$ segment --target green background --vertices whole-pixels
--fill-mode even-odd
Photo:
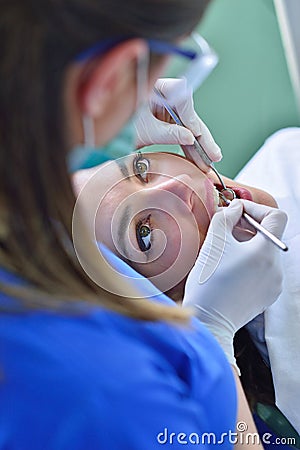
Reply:
[[[260,147],[268,136],[279,129],[300,124],[299,115],[288,71],[274,6],[272,0],[213,0],[210,5],[198,29],[219,55],[219,65],[194,95],[195,108],[202,119],[206,122],[223,153],[223,160],[215,166],[226,176],[234,177],[243,166]],[[164,146],[164,150],[175,151],[174,146]],[[154,146],[152,150],[160,150],[162,146]]]

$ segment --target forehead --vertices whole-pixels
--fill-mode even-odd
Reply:
[[[122,173],[120,167],[126,166],[132,164],[136,154],[132,154],[117,160],[113,160],[92,168],[88,169],[81,170],[77,172],[73,175],[73,184],[76,194],[79,195],[83,189],[86,190],[88,189],[90,193],[97,191],[100,193],[122,179],[127,174]]]
[[[110,209],[110,199],[112,204],[121,199],[122,196],[130,194],[132,190],[138,190],[139,186],[135,177],[135,160],[140,159],[147,158],[151,161],[150,172],[169,177],[177,176],[177,172],[184,173],[188,173],[191,171],[200,171],[194,165],[183,157],[171,153],[153,152],[149,153],[134,153],[90,169],[86,169],[78,172],[73,176],[74,189],[79,201],[83,204],[83,207],[87,207],[95,212],[100,206],[106,204],[107,209]]]

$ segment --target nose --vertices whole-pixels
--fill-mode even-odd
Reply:
[[[170,178],[166,178],[162,181],[153,186],[152,189],[157,190],[161,190],[172,193],[178,197],[191,209],[192,203],[191,199],[193,191],[191,185],[191,179],[187,174],[182,174],[175,177]]]

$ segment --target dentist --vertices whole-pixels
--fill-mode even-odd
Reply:
[[[140,80],[146,78],[146,91],[150,90],[163,71],[167,56],[179,51],[178,42],[196,26],[208,2],[196,0],[146,0],[142,3],[136,0],[64,0],[57,2],[46,0],[1,2],[0,11],[1,58],[0,63],[0,144],[1,166],[0,203],[0,449],[101,449],[110,450],[160,448],[159,435],[165,428],[173,435],[164,446],[171,449],[181,448],[184,434],[190,447],[193,434],[213,433],[217,438],[223,436],[222,448],[232,448],[233,443],[229,436],[235,429],[237,415],[253,426],[239,384],[221,348],[211,333],[185,310],[171,305],[167,298],[158,295],[151,301],[127,278],[118,274],[103,260],[99,261],[99,254],[83,218],[76,225],[92,277],[83,270],[81,261],[73,247],[72,220],[75,198],[68,169],[76,166],[81,158],[82,150],[96,146],[104,157],[108,158],[107,144],[121,134],[136,109]],[[248,254],[248,264],[240,267],[239,276],[251,286],[255,303],[250,306],[245,295],[241,300],[243,313],[229,317],[233,307],[228,308],[223,320],[210,320],[211,330],[223,334],[224,323],[233,323],[232,332],[276,299],[281,285],[277,254],[260,239],[256,239],[253,251]],[[232,228],[242,215],[242,205],[238,202],[224,212],[226,219],[223,264],[233,270],[232,247],[237,260],[242,248],[230,239]],[[259,211],[266,226],[281,234],[285,219],[282,215]],[[229,306],[237,300],[238,285],[227,283],[223,292]],[[200,295],[210,301],[209,316],[214,315],[214,303],[221,286],[213,294],[210,286]],[[265,283],[257,283],[257,271],[254,263],[259,258]],[[217,214],[211,229],[218,233],[225,223]],[[269,294],[264,287],[268,280],[274,284]],[[211,279],[219,286],[217,269]],[[217,160],[221,155],[214,149],[211,154]],[[199,287],[192,277],[193,293]],[[149,70],[145,63],[150,50]],[[226,333],[226,347],[232,337]],[[215,313],[218,317],[224,312],[218,308]],[[193,303],[196,296],[192,294],[188,303]],[[118,285],[118,296],[112,292]],[[236,388],[240,399],[237,407]]]

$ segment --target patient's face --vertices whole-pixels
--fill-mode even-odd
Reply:
[[[74,182],[77,193],[82,189],[79,199],[87,220],[95,220],[95,231],[96,239],[104,244],[138,271],[148,278],[163,291],[168,291],[183,282],[194,263],[207,232],[210,221],[217,209],[219,200],[216,188],[218,181],[213,173],[205,174],[194,165],[181,156],[167,153],[142,153],[133,155],[75,174]],[[246,189],[231,180],[225,179],[228,186],[233,188],[239,197],[270,205],[276,206],[272,197],[262,191],[251,188]]]

